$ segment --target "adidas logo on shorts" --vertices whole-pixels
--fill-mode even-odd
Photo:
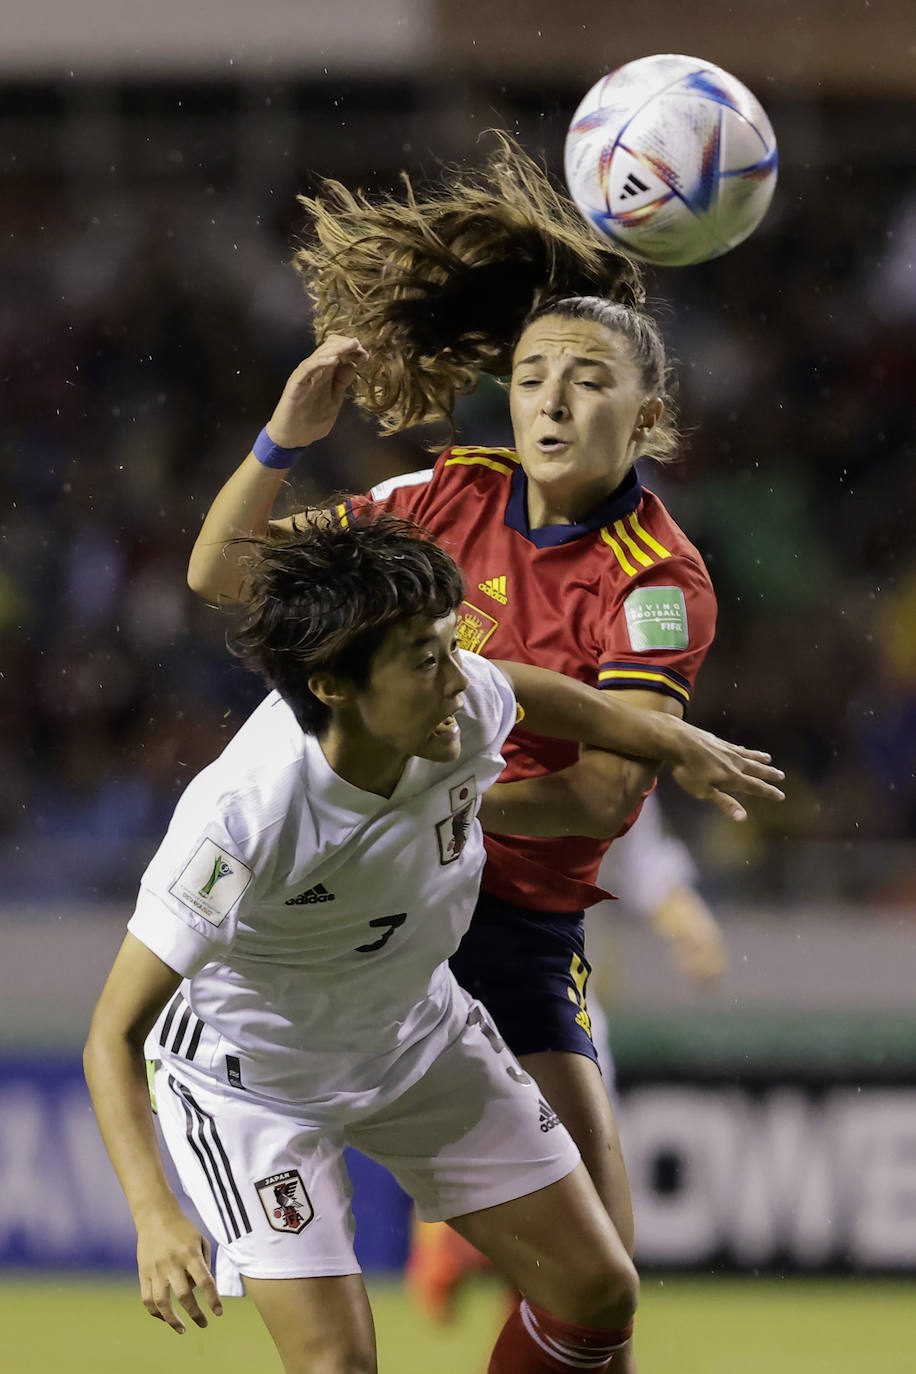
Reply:
[[[286,900],[285,905],[304,905],[335,900],[335,895],[326,889],[323,884],[318,883],[295,897]]]
[[[539,1123],[541,1132],[546,1133],[561,1123],[558,1116],[543,1098],[539,1098]]]

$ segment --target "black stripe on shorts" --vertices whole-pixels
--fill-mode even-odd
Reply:
[[[201,1166],[229,1242],[253,1230],[233,1174],[229,1160],[212,1116],[201,1108],[187,1087],[169,1075],[169,1086],[182,1103],[185,1114],[187,1140]]]

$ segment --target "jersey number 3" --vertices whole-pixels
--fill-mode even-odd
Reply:
[[[369,922],[370,928],[384,928],[384,932],[377,940],[355,947],[355,952],[372,952],[382,948],[388,941],[396,930],[403,925],[407,917],[407,912],[374,919]]]

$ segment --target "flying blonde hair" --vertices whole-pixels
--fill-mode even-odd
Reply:
[[[451,419],[457,395],[473,392],[482,373],[505,375],[510,371],[512,350],[526,319],[555,300],[579,296],[600,297],[638,312],[645,298],[640,271],[630,259],[597,239],[570,202],[552,186],[542,169],[506,134],[498,133],[496,150],[479,170],[448,172],[435,189],[418,194],[405,172],[403,197],[370,197],[330,179],[323,182],[317,196],[299,196],[309,222],[293,262],[314,305],[315,332],[319,340],[334,332],[358,337],[370,355],[353,385],[354,398],[389,434],[428,421]]]

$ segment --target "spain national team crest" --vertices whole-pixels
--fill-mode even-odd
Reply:
[[[483,647],[498,627],[498,620],[466,600],[458,607],[456,634],[460,649],[470,652],[480,653]]]
[[[255,1186],[270,1226],[277,1231],[289,1234],[300,1234],[314,1217],[314,1210],[298,1170],[287,1170],[255,1182]]]
[[[466,844],[474,818],[477,795],[476,780],[473,775],[449,790],[450,815],[436,825],[441,864],[449,864],[459,858]]]

